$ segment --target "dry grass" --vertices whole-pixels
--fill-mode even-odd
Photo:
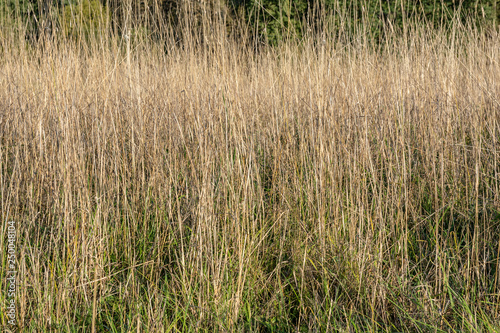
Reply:
[[[17,221],[19,277],[18,314],[21,331],[167,332],[172,331],[347,331],[453,331],[498,332],[500,289],[500,207],[499,202],[500,36],[458,26],[451,35],[426,29],[409,29],[406,38],[395,36],[378,51],[361,36],[349,44],[339,38],[306,36],[299,44],[291,42],[256,53],[229,39],[217,37],[199,47],[193,41],[165,52],[152,39],[126,47],[125,40],[111,37],[88,43],[46,42],[26,47],[4,32],[0,65],[0,208],[2,221]],[[6,248],[5,232],[1,232],[0,248]],[[3,272],[0,287],[6,286]]]

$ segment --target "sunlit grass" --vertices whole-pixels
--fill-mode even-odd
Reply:
[[[2,219],[18,222],[19,324],[26,331],[166,332],[171,331],[268,331],[415,332],[440,331],[495,332],[499,330],[499,148],[500,44],[498,34],[457,25],[452,31],[440,32],[409,26],[407,36],[393,35],[384,46],[372,44],[362,35],[349,45],[341,35],[306,36],[300,41],[289,41],[277,48],[262,47],[258,52],[220,33],[204,44],[186,37],[184,44],[165,48],[173,40],[136,40],[110,36],[100,40],[47,39],[39,44],[27,44],[14,34],[2,33],[0,68],[0,208]]]

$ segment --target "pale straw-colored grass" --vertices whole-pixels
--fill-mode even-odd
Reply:
[[[26,47],[9,34],[2,35],[3,53],[0,57],[0,208],[2,223],[10,219],[18,224],[18,319],[23,331],[165,332],[170,331],[418,331],[498,331],[500,287],[499,252],[500,219],[499,192],[500,41],[498,34],[457,26],[447,39],[446,33],[409,27],[407,37],[395,35],[377,51],[362,35],[349,44],[333,36],[306,36],[298,43],[292,41],[256,52],[235,41],[213,34],[214,42],[165,48],[157,40],[131,41],[129,58],[125,40],[109,36],[99,42],[52,42]],[[7,243],[2,231],[0,248]]]

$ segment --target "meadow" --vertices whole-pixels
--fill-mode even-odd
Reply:
[[[138,30],[123,37],[105,32],[89,36],[42,35],[35,43],[14,29],[0,29],[0,196],[1,236],[0,302],[6,303],[7,220],[17,223],[17,325],[9,325],[4,311],[0,318],[1,331],[44,332],[500,332],[500,301],[500,36],[497,31],[457,21],[449,28],[435,29],[409,22],[402,31],[389,29],[383,42],[373,42],[367,29],[309,32],[273,46],[253,44],[245,29],[228,33],[221,16],[205,16],[196,30],[189,23],[180,42],[168,28],[158,39]]]

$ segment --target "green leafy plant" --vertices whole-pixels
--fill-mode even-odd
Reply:
[[[61,15],[61,23],[64,34],[70,37],[82,37],[87,38],[93,35],[95,36],[103,31],[106,24],[109,20],[110,16],[106,6],[102,4],[99,0],[81,0],[70,3],[63,8]]]

